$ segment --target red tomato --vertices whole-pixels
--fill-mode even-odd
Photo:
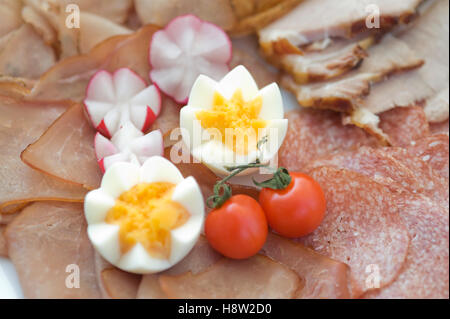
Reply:
[[[212,210],[208,215],[205,222],[205,231],[206,237],[213,248],[225,256],[234,259],[243,259],[248,258],[254,255],[261,249],[265,242],[268,232],[268,227],[266,217],[259,203],[251,197],[246,195],[235,195],[230,198],[219,208]]]
[[[326,208],[326,202],[324,194],[320,186],[314,179],[307,175],[300,173],[289,173],[292,179],[289,185],[284,189],[278,190],[267,188],[262,189],[259,196],[259,201],[266,215],[269,226],[281,235],[287,237],[292,238],[304,236],[312,232],[319,226],[323,219]]]

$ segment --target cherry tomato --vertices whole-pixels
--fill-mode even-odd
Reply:
[[[262,189],[259,196],[259,201],[266,215],[269,226],[281,235],[287,237],[292,238],[304,236],[312,232],[319,226],[323,219],[326,208],[326,201],[323,191],[320,186],[314,179],[307,175],[300,173],[289,173],[292,179],[289,185],[284,189],[278,190],[267,188]]]
[[[268,227],[266,217],[260,205],[256,200],[249,196],[240,194],[231,197],[219,208],[212,210],[208,215],[205,222],[205,231],[206,237],[213,248],[225,256],[234,259],[243,259],[248,258],[254,255],[261,249],[265,242],[268,232]]]

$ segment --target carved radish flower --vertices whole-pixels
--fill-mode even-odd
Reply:
[[[110,141],[98,132],[95,138],[95,151],[98,162],[103,172],[104,172],[115,163],[120,162],[127,162],[141,165],[149,158],[153,156],[163,156],[164,152],[163,136],[160,130],[153,131],[145,135],[137,129],[130,122],[126,122],[114,135]]]
[[[186,103],[192,86],[199,75],[203,74],[217,80],[222,78],[229,71],[229,65],[232,55],[232,47],[230,39],[224,31],[216,25],[203,21],[192,15],[186,15],[175,18],[163,29],[154,34],[151,42],[149,56],[151,68],[150,77],[155,84],[166,94],[170,96],[179,103]]]
[[[84,102],[87,112],[92,123],[95,129],[110,139],[126,123],[130,122],[137,128],[143,132],[148,130],[160,112],[161,106],[161,97],[158,88],[153,85],[147,86],[146,81],[128,68],[120,68],[112,74],[104,70],[98,71],[91,79],[88,85],[86,95]]]

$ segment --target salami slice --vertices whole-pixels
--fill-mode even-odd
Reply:
[[[449,134],[449,120],[444,121],[439,123],[430,123],[430,130],[432,134]]]
[[[366,176],[351,171],[325,167],[321,167],[312,171],[311,175],[323,188],[327,202],[327,211],[321,225],[311,234],[300,239],[300,242],[329,257],[348,264],[351,270],[350,276],[352,297],[357,297],[366,291],[375,287],[370,280],[370,274],[375,268],[380,275],[379,282],[380,287],[390,284],[400,273],[406,257],[409,241],[408,233],[398,218],[398,210],[392,203],[394,199],[390,191],[383,185]]]
[[[175,276],[161,275],[159,280],[163,291],[171,298],[185,298],[189,299],[196,298],[208,299],[213,298],[232,299],[249,298],[253,299],[294,298],[301,287],[301,280],[296,273],[285,266],[270,259],[264,256],[256,255],[251,258],[243,260],[239,260],[223,259],[213,265],[206,270],[195,275],[189,272],[183,275]]]
[[[285,265],[293,270],[302,278],[303,286],[296,297],[304,299],[312,299],[327,298],[332,299],[349,298],[350,294],[348,286],[348,276],[349,268],[346,264],[339,262],[317,253],[310,249],[296,242],[269,233],[267,240],[261,252],[263,254]]]
[[[418,106],[412,106],[410,107],[397,107],[380,114],[380,123],[379,125],[381,129],[389,138],[390,143],[395,146],[400,146],[409,144],[411,142],[429,135],[429,127],[427,119],[422,107]]]
[[[31,205],[23,210],[21,214],[7,227],[6,236],[8,247],[8,253],[17,271],[24,294],[26,298],[41,298],[45,299],[60,298],[100,298],[101,294],[96,281],[94,259],[94,250],[90,243],[86,231],[86,223],[83,212],[82,204],[59,203],[61,202],[49,203],[43,202]],[[72,289],[66,285],[68,276],[77,272],[81,270],[79,288]]]
[[[434,203],[427,198],[422,196],[413,195],[409,196],[400,196],[395,204],[402,208],[399,215],[402,222],[408,230],[411,240],[407,258],[405,264],[404,269],[394,282],[388,286],[376,291],[369,292],[363,297],[368,298],[434,298],[449,298],[449,218],[448,211],[443,210],[440,206]]]
[[[408,152],[418,157],[432,167],[435,172],[444,178],[449,179],[449,136],[446,134],[437,134],[419,140],[413,143],[407,147]]]
[[[314,161],[307,167],[307,171],[317,167],[323,166],[334,167],[340,169],[347,169],[370,177],[374,180],[386,186],[393,191],[400,192],[422,193],[439,202],[443,201],[448,204],[448,183],[430,169],[428,165],[415,156],[408,153],[405,149],[396,147],[389,147],[376,149],[368,147],[362,147],[355,151],[348,151],[333,155]]]
[[[279,164],[288,169],[294,171],[304,171],[304,166],[309,162],[314,159],[341,151],[356,149],[364,145],[377,146],[378,142],[375,138],[369,135],[363,129],[350,125],[346,126],[342,124],[340,115],[330,111],[304,110],[298,110],[289,112],[285,116],[289,122],[287,133],[283,144],[279,152]]]

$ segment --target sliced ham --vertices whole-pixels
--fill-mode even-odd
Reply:
[[[377,140],[359,128],[354,126],[343,126],[339,114],[329,111],[307,110],[297,110],[286,113],[285,116],[289,122],[287,133],[284,141],[279,153],[279,165],[285,167],[289,170],[294,171],[304,171],[305,167],[311,160],[342,151],[357,149],[362,145],[375,146],[379,145]]]
[[[357,70],[349,73],[343,77],[331,82],[303,85],[296,84],[291,76],[287,75],[283,76],[282,83],[286,88],[295,94],[300,105],[310,107],[325,108],[349,113],[358,108],[359,100],[369,94],[372,83],[381,81],[387,76],[395,73],[420,67],[423,63],[422,59],[418,58],[415,54],[405,43],[391,35],[385,35],[380,43],[369,48],[368,52],[368,56]]]
[[[207,240],[201,236],[191,252],[179,263],[165,272],[161,273],[161,275],[168,275],[172,276],[184,274],[188,272],[195,275],[203,271],[221,259],[221,255],[211,248]],[[138,291],[137,298],[140,299],[157,299],[155,298],[164,299],[168,297],[161,289],[159,282],[159,274],[152,275],[145,275],[143,278]]]
[[[252,75],[259,88],[262,88],[278,80],[278,71],[269,65],[259,54],[259,48],[257,40],[254,36],[248,36],[246,37],[236,38],[232,40],[233,54],[230,64],[231,69],[239,65],[244,65]]]
[[[430,298],[434,299],[438,298],[449,299],[449,219],[448,210],[444,210],[438,205],[426,198],[418,196],[412,196],[406,197],[402,196],[395,203],[400,209],[399,217],[408,230],[411,240],[406,261],[403,270],[394,282],[388,286],[381,289],[369,292],[363,297],[367,298],[396,299],[412,298],[417,299]]]
[[[321,255],[306,247],[293,241],[281,237],[270,233],[261,253],[285,265],[295,271],[302,279],[302,288],[297,295],[297,298],[309,299],[324,298],[333,299],[350,298],[348,286],[348,275],[349,267],[345,264]]]
[[[2,151],[0,155],[0,176],[3,181],[0,187],[0,210],[12,204],[24,203],[39,200],[82,201],[86,192],[82,187],[63,182],[32,169],[20,160],[20,154],[29,144],[34,142],[57,117],[67,109],[67,104],[61,103],[35,103],[18,101],[11,99],[0,97],[0,131],[0,147]]]
[[[359,297],[366,291],[374,287],[367,282],[369,269],[375,264],[381,275],[379,284],[381,288],[394,281],[402,269],[407,253],[409,242],[408,234],[405,228],[400,222],[398,216],[398,208],[391,204],[394,199],[392,193],[383,185],[376,182],[370,178],[354,172],[326,167],[321,167],[312,171],[311,175],[321,186],[324,191],[327,202],[327,210],[323,222],[312,234],[299,239],[300,242],[329,257],[347,264],[351,267],[350,280],[351,293],[353,297]]]
[[[4,233],[5,231],[5,226],[1,226],[0,224],[0,257],[6,257],[8,256],[6,240]]]
[[[429,135],[430,133],[428,122],[423,108],[419,106],[412,106],[410,107],[400,107],[389,110],[380,114],[380,122],[379,127],[389,137],[390,145],[397,146],[407,145],[414,141]]]
[[[16,77],[20,77],[33,79],[37,78],[55,64],[56,58],[52,48],[47,46],[31,25],[25,24],[13,32],[0,52],[0,74]]]
[[[86,225],[82,204],[56,203],[44,203],[35,203],[28,207],[8,226],[6,234],[9,256],[17,271],[23,292],[26,298],[100,298],[100,291],[95,277],[94,260],[94,250],[90,243],[86,231]],[[77,283],[77,266],[79,271],[79,288],[69,288]]]
[[[195,275],[189,272],[178,276],[161,275],[159,281],[162,289],[170,298],[205,299],[212,299],[216,298],[225,299],[240,299],[244,298],[255,299],[279,299],[294,298],[301,287],[301,279],[296,273],[285,266],[261,255],[257,255],[245,260],[239,260],[223,259],[210,267],[206,270]]]
[[[407,149],[409,153],[418,157],[424,162],[431,166],[435,172],[444,178],[449,179],[449,138],[448,134],[437,134],[419,140],[411,144]]]
[[[141,280],[142,276],[128,273],[113,267],[108,269],[103,270],[101,274],[101,278],[106,292],[110,298],[115,299],[136,299],[137,293]]]
[[[0,225],[6,225],[13,221],[15,217],[19,216],[18,215],[18,213],[0,213]]]
[[[56,39],[57,41],[57,36],[56,32],[50,23],[46,19],[43,15],[40,14],[38,10],[29,5],[27,5],[22,8],[21,14],[23,21],[33,26],[34,29],[39,35],[47,45],[55,45]]]
[[[199,0],[194,2],[189,0],[135,0],[136,11],[143,25],[150,23],[163,27],[174,18],[181,15],[192,14],[203,20],[211,22],[226,30],[232,29],[236,22],[236,19],[231,2],[228,0],[219,0],[215,1],[205,0]]]
[[[99,44],[87,54],[78,56],[63,60],[58,63],[41,77],[33,89],[29,97],[31,99],[46,100],[64,100],[68,99],[80,102],[85,98],[85,91],[89,80],[94,73],[100,69],[104,69],[111,72],[122,67],[127,67],[138,73],[142,78],[147,79],[149,74],[148,51],[149,42],[153,34],[158,29],[152,25],[144,27],[132,34],[128,35],[120,35],[110,38]]]
[[[21,14],[22,3],[16,0],[5,0],[0,3],[0,19],[1,23],[0,28],[0,39],[12,31],[20,27],[22,23]]]
[[[97,162],[94,149],[94,137],[96,133],[85,116],[83,108],[81,104],[76,104],[68,110],[56,121],[51,126],[38,140],[26,148],[22,155],[22,160],[31,167],[68,182],[83,186],[89,189],[97,188],[100,184],[102,175]]]
[[[113,36],[126,34],[130,34],[132,31],[125,27],[115,23],[107,19],[92,13],[82,12],[80,16],[80,24],[78,40],[78,44],[79,50],[81,54],[86,54],[94,47],[99,43]]]
[[[305,0],[293,10],[280,19],[276,21],[259,31],[260,42],[263,49],[270,55],[273,50],[273,46],[280,41],[289,41],[290,45],[297,47],[325,39],[329,37],[334,37],[349,38],[357,34],[371,30],[366,27],[366,20],[373,11],[367,10],[369,5],[376,5],[379,9],[380,17],[380,28],[385,29],[390,27],[398,23],[408,22],[415,13],[417,7],[423,0],[387,1],[389,0],[342,0],[340,1],[328,0],[317,1],[313,0]]]

